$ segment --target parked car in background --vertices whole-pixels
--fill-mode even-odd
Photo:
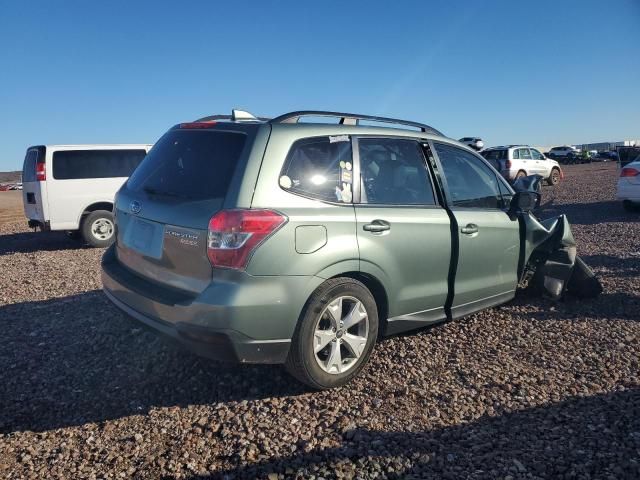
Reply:
[[[621,168],[618,180],[616,198],[622,200],[624,208],[628,210],[636,210],[640,205],[640,159],[627,164]]]
[[[482,139],[478,137],[464,137],[459,140],[460,143],[462,143],[475,150],[478,151],[482,150],[484,147],[484,143]]]
[[[602,161],[616,161],[618,160],[618,156],[617,152],[613,151],[602,151],[604,152],[599,152],[596,157]]]
[[[580,150],[575,147],[566,145],[551,148],[548,153],[549,157],[553,159],[561,161],[564,163],[574,163],[580,156]]]
[[[489,148],[482,151],[481,155],[495,167],[505,178],[511,182],[525,176],[534,174],[541,175],[549,185],[556,185],[563,179],[563,173],[561,168],[557,161],[547,158],[536,149],[525,145],[509,145]]]
[[[23,198],[24,210],[30,227],[39,228],[43,231],[62,230],[83,238],[88,244],[98,247],[108,246],[113,240],[114,224],[112,211],[115,193],[143,159],[151,145],[56,145],[34,146],[27,149],[23,167]]]

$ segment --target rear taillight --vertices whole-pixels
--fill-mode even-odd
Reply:
[[[45,181],[46,179],[46,164],[43,162],[37,162],[35,165],[35,172],[36,180],[39,181]]]
[[[275,211],[254,209],[235,209],[220,211],[210,219],[208,230],[207,253],[213,267],[223,267],[244,270],[252,253],[265,239],[271,235],[287,221],[287,217]]]
[[[506,160],[505,163],[505,169],[509,170],[512,166],[512,162],[510,160]]]
[[[637,169],[632,167],[626,167],[622,169],[620,173],[620,177],[634,177],[639,175],[640,174],[640,170]]]

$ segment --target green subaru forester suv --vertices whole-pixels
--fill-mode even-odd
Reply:
[[[364,367],[379,336],[399,333],[468,314],[512,299],[522,273],[520,223],[509,209],[515,192],[479,154],[426,125],[388,118],[323,111],[292,112],[273,119],[259,119],[241,110],[229,116],[215,116],[173,126],[156,144],[118,193],[114,210],[118,239],[103,257],[103,286],[108,299],[132,317],[180,341],[202,356],[250,363],[284,363],[293,376],[317,389],[344,385]]]

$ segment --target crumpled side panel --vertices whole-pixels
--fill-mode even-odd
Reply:
[[[591,270],[577,255],[576,244],[568,221],[565,215],[541,221],[536,218],[530,213],[525,213],[522,217],[521,227],[524,235],[524,255],[526,268],[524,274],[531,276],[530,285],[535,289],[557,299],[568,293],[583,298],[597,296],[602,290],[601,285]]]

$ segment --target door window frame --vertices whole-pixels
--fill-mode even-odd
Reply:
[[[352,147],[354,182],[352,186],[353,194],[353,202],[354,206],[368,208],[397,208],[434,209],[443,207],[442,197],[439,184],[436,182],[434,172],[425,152],[426,139],[417,137],[409,137],[390,135],[371,135],[361,134],[352,136]],[[423,163],[433,192],[434,200],[434,204],[396,204],[374,203],[362,203],[362,183],[359,144],[359,139],[385,139],[411,141],[415,142],[418,150],[422,155]]]
[[[511,187],[504,179],[501,174],[494,169],[489,162],[476,152],[472,152],[442,141],[436,141],[428,140],[431,152],[438,170],[441,174],[437,174],[438,181],[440,182],[445,201],[448,209],[452,210],[471,211],[506,212],[509,207],[509,202],[504,197],[500,185],[513,196],[515,192]],[[454,205],[451,196],[440,158],[435,147],[436,144],[441,144],[449,147],[456,148],[479,159],[483,163],[492,171],[496,179],[498,185],[498,191],[503,207],[499,208],[471,207],[465,207]]]

